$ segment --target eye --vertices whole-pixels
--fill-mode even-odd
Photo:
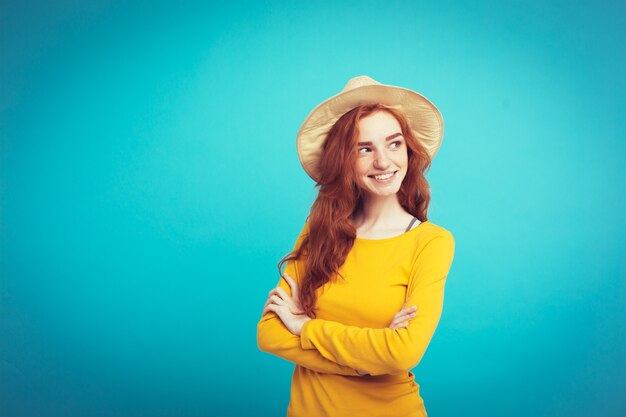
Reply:
[[[402,141],[395,141],[391,143],[392,148],[396,149],[401,147],[402,145]]]
[[[358,148],[357,152],[360,154],[365,154],[365,153],[370,151],[370,148],[366,147],[361,147],[359,148]]]

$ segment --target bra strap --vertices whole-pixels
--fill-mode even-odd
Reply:
[[[409,231],[410,230],[417,219],[418,218],[414,217],[413,218],[409,224],[406,230],[405,229],[405,233]]]

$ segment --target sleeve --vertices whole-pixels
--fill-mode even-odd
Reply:
[[[314,319],[304,324],[300,338],[302,347],[307,350],[317,351],[324,357],[339,364],[364,371],[372,375],[394,374],[409,370],[416,366],[423,356],[438,324],[442,312],[445,282],[454,254],[454,239],[450,231],[444,230],[429,241],[417,256],[409,278],[406,306],[418,305],[417,316],[410,320],[408,327],[396,329],[385,328],[381,329],[363,328],[345,325],[334,321]]]
[[[273,312],[269,312],[262,317],[257,326],[257,343],[260,350],[265,352],[270,353],[311,370],[318,372],[354,376],[360,376],[356,370],[344,365],[340,365],[329,359],[322,356],[317,350],[303,349],[300,341],[300,337],[293,334],[286,328],[278,316]],[[301,278],[295,261],[288,261],[285,267],[285,272],[291,276],[299,283]],[[280,278],[278,285],[282,287],[291,296],[291,289],[285,280]],[[308,226],[306,224],[296,243],[296,248],[299,246]]]

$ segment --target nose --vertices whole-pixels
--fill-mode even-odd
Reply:
[[[381,151],[376,154],[376,157],[374,161],[374,167],[377,169],[383,170],[387,169],[390,165],[390,161],[385,151]]]

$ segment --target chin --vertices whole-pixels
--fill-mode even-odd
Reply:
[[[397,188],[386,190],[374,190],[370,189],[366,192],[371,196],[383,197],[396,195],[399,191],[401,187],[397,187]]]

